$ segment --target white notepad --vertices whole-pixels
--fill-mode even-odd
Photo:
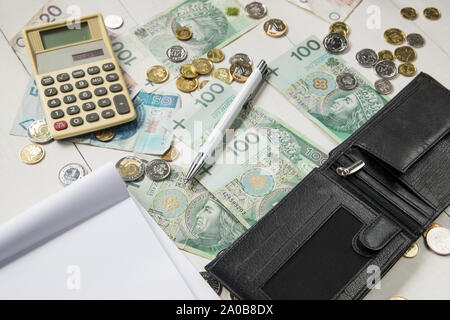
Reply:
[[[213,299],[219,298],[171,241],[137,202],[130,195],[113,165],[108,164],[79,181],[38,204],[0,227],[0,299]]]

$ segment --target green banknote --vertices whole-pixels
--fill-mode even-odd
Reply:
[[[378,94],[364,77],[339,57],[328,53],[317,37],[312,36],[279,57],[270,64],[271,73],[268,81],[277,89],[299,110],[317,124],[338,142],[342,142],[350,136],[365,123],[387,103],[387,97]],[[346,72],[354,74],[358,81],[358,87],[350,91],[339,90],[335,80],[338,75]]]
[[[165,232],[177,245],[182,250],[213,260],[219,252],[232,244],[246,230],[224,206],[207,190],[201,184],[194,180],[186,184],[185,180],[186,176],[184,171],[175,165],[171,165],[172,172],[167,180],[160,182],[154,182],[146,177],[139,182],[128,183],[128,190],[150,214]],[[142,158],[148,160],[152,158]]]

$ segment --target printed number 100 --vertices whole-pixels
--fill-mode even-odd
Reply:
[[[223,93],[225,89],[224,88],[221,84],[215,83],[211,85],[209,89],[211,91],[207,91],[203,92],[200,96],[200,99],[195,99],[195,104],[199,104],[206,108],[208,107],[208,103],[211,103],[215,101],[216,95]]]
[[[306,44],[306,48],[305,46],[299,46],[296,51],[291,53],[291,57],[294,57],[303,62],[303,58],[305,58],[311,55],[311,51],[316,51],[320,49],[321,47],[319,43],[317,41],[313,40],[309,40]]]

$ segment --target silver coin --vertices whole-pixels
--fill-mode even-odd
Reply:
[[[178,45],[175,45],[171,47],[166,51],[167,56],[171,61],[176,63],[184,61],[187,57],[187,53],[185,49],[182,47]]]
[[[246,5],[244,9],[246,15],[252,18],[256,19],[260,19],[267,15],[267,9],[264,4],[261,3],[256,1],[254,1],[247,4]]]
[[[73,163],[65,165],[59,172],[58,176],[60,181],[64,186],[68,186],[79,180],[85,176],[86,175],[86,171],[84,167],[80,164],[74,163]]]
[[[360,65],[364,67],[369,68],[373,67],[378,61],[378,55],[374,50],[370,49],[363,49],[356,54],[356,59]]]
[[[442,227],[437,227],[432,229],[428,233],[426,239],[428,247],[436,253],[445,256],[450,255],[450,230]]]
[[[123,26],[124,21],[122,17],[117,15],[107,15],[104,20],[105,24],[108,29],[117,29]]]
[[[164,180],[169,177],[169,176],[171,172],[171,168],[169,164],[165,161],[161,159],[155,159],[147,164],[146,167],[145,171],[148,178],[154,181],[160,181]]]
[[[144,176],[145,172],[145,167],[146,163],[142,160],[136,157],[131,156],[123,158],[116,163],[116,168],[124,181],[127,182],[134,182],[140,179]],[[132,170],[127,170],[127,166],[129,166],[128,168]]]
[[[53,139],[50,134],[48,128],[48,126],[44,120],[40,120],[33,122],[27,129],[27,135],[30,141],[40,144],[44,144],[49,142],[53,140]]]
[[[394,90],[394,88],[391,82],[387,79],[380,79],[376,81],[374,85],[377,92],[384,95],[388,95],[392,93]]]
[[[407,36],[406,39],[409,45],[416,48],[422,48],[425,44],[425,40],[422,35],[421,35],[417,33],[412,33]]]
[[[348,47],[348,42],[346,37],[341,34],[335,33],[330,33],[324,38],[323,43],[326,50],[331,53],[335,54],[339,54],[344,52]]]
[[[375,70],[376,72],[381,78],[386,79],[391,79],[395,78],[398,74],[398,71],[396,66],[394,62],[389,60],[385,60],[378,62],[375,66]]]
[[[242,53],[238,53],[234,55],[229,59],[229,62],[231,65],[236,62],[245,62],[251,65],[253,65],[253,61],[252,60],[247,54]]]
[[[223,288],[222,284],[215,278],[211,276],[208,272],[200,272],[200,274],[203,278],[210,286],[216,293],[216,294],[220,296],[221,292],[222,292]]]
[[[356,88],[358,84],[358,81],[354,74],[350,73],[345,73],[338,75],[336,78],[336,82],[341,90],[352,90]]]

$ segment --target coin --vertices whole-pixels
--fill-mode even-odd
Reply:
[[[287,31],[287,26],[282,20],[278,19],[269,19],[264,23],[263,28],[265,33],[269,36],[277,38],[283,36]]]
[[[193,79],[197,78],[198,74],[196,70],[193,66],[192,64],[188,64],[181,66],[180,71],[181,76],[185,78],[186,79]]]
[[[44,144],[49,142],[53,140],[53,139],[50,134],[47,123],[43,120],[39,120],[34,122],[27,128],[27,135],[30,141],[41,144]]]
[[[116,29],[120,28],[123,24],[124,22],[123,18],[117,15],[109,15],[104,18],[105,26],[109,29]]]
[[[125,182],[133,182],[139,180],[144,175],[145,171],[145,166],[144,162],[140,159],[135,157],[125,157],[118,161],[116,165],[116,169],[117,169],[120,175]]]
[[[357,78],[356,78],[354,74],[348,73],[342,73],[336,77],[336,81],[338,85],[341,90],[352,90],[356,88],[358,84]]]
[[[181,77],[179,77],[176,81],[176,85],[179,90],[186,93],[192,92],[197,89],[198,85],[198,80],[196,79],[188,79]]]
[[[212,77],[222,81],[228,84],[231,84],[233,80],[233,78],[231,74],[229,69],[223,68],[218,68],[220,69],[215,69],[213,73],[212,72]]]
[[[176,160],[180,156],[180,152],[173,146],[171,146],[167,152],[163,155],[162,154],[161,159],[167,162],[172,162]]]
[[[389,299],[389,300],[396,301],[406,301],[407,299],[403,297],[399,296],[394,296],[390,298]]]
[[[180,40],[185,41],[191,39],[193,34],[192,32],[189,28],[185,27],[180,27],[175,30],[175,37]]]
[[[82,178],[86,175],[86,171],[84,167],[80,164],[74,163],[70,163],[61,168],[58,175],[60,182],[65,186],[71,185],[72,184]]]
[[[153,181],[160,181],[164,180],[169,177],[169,176],[171,172],[171,168],[167,162],[161,159],[155,159],[147,164],[145,170],[147,177]]]
[[[388,95],[392,93],[394,90],[394,88],[391,82],[387,79],[380,79],[375,82],[375,88],[377,92],[384,95]]]
[[[253,71],[252,67],[249,63],[239,61],[232,64],[230,68],[230,72],[232,75],[233,79],[237,81],[238,82],[242,83],[246,82],[248,78],[249,78]]]
[[[407,258],[413,258],[417,256],[419,251],[419,245],[418,247],[417,243],[414,243],[404,254],[403,256]]]
[[[395,28],[391,28],[391,29],[386,30],[384,34],[384,37],[387,42],[394,45],[399,45],[404,43],[406,39],[406,36],[404,32],[399,29]]]
[[[338,21],[339,22],[335,22],[330,26],[329,31],[331,33],[338,33],[344,35],[346,38],[350,30],[348,25],[346,23]]]
[[[209,74],[213,69],[214,67],[211,61],[205,58],[198,58],[194,60],[193,60],[192,64],[194,69],[198,74],[203,75]]]
[[[391,51],[387,50],[383,50],[378,53],[379,62],[380,61],[385,60],[389,60],[393,61],[395,60],[395,56],[394,55]]]
[[[204,88],[209,82],[209,80],[205,80],[201,82],[200,81],[198,88],[200,90]]]
[[[171,47],[166,51],[166,54],[170,61],[177,63],[180,62],[184,61],[187,57],[187,53],[185,49],[182,47],[178,45],[175,45]]]
[[[378,56],[376,52],[374,50],[370,49],[363,49],[356,54],[356,59],[360,65],[364,67],[369,68],[373,67],[378,61]]]
[[[251,65],[253,65],[253,63],[251,59],[247,54],[243,53],[238,53],[234,55],[229,59],[230,66],[231,65],[236,62],[240,61],[245,62]]]
[[[441,227],[442,226],[436,223],[432,223],[426,230],[423,235],[425,239],[426,239],[428,232],[432,229],[437,227]]]
[[[430,249],[439,255],[445,256],[450,255],[450,230],[442,227],[437,227],[428,231],[426,239],[427,244]]]
[[[207,272],[200,272],[200,274],[203,278],[210,286],[216,293],[216,294],[220,296],[221,293],[223,288],[222,284],[213,277]]]
[[[245,10],[245,14],[251,18],[256,19],[260,19],[267,15],[267,9],[264,4],[261,3],[256,1],[254,1],[245,5],[244,12]]]
[[[348,47],[348,42],[346,37],[341,34],[337,33],[330,33],[324,38],[323,43],[326,50],[331,53],[335,54],[339,54],[345,51]]]
[[[411,47],[419,48],[423,47],[425,44],[425,40],[422,35],[421,35],[417,33],[410,33],[406,38],[407,41],[409,45],[413,46]]]
[[[24,147],[23,147],[20,153],[20,157],[23,163],[31,165],[36,164],[42,161],[42,160],[45,156],[45,152],[44,148],[40,145],[36,144],[30,144]]]
[[[423,13],[425,17],[431,20],[437,20],[441,17],[441,13],[438,9],[433,7],[429,7],[429,8],[424,9]]]
[[[114,130],[110,128],[111,129],[107,129],[96,132],[96,134],[95,135],[98,140],[102,142],[108,142],[114,139],[115,135],[115,131]]]
[[[398,73],[397,67],[396,66],[394,62],[389,60],[385,60],[378,62],[375,66],[375,70],[380,77],[386,79],[392,79],[396,77]]]
[[[418,13],[417,12],[414,8],[410,7],[406,7],[400,10],[402,11],[400,12],[403,17],[409,20],[414,20],[418,17]]]
[[[165,82],[169,77],[169,72],[166,67],[165,67],[161,65],[157,65],[150,67],[147,71],[147,79],[151,82],[157,84],[159,84]]]
[[[400,61],[403,62],[411,62],[415,60],[417,56],[416,51],[411,47],[407,46],[404,46],[397,48],[394,52],[395,57]]]
[[[211,62],[218,63],[222,62],[224,60],[225,56],[222,50],[216,48],[214,49],[210,49],[207,53],[207,60],[208,58]]]
[[[413,64],[409,63],[404,63],[398,66],[398,72],[404,76],[409,77],[415,76],[417,72],[417,68]]]

